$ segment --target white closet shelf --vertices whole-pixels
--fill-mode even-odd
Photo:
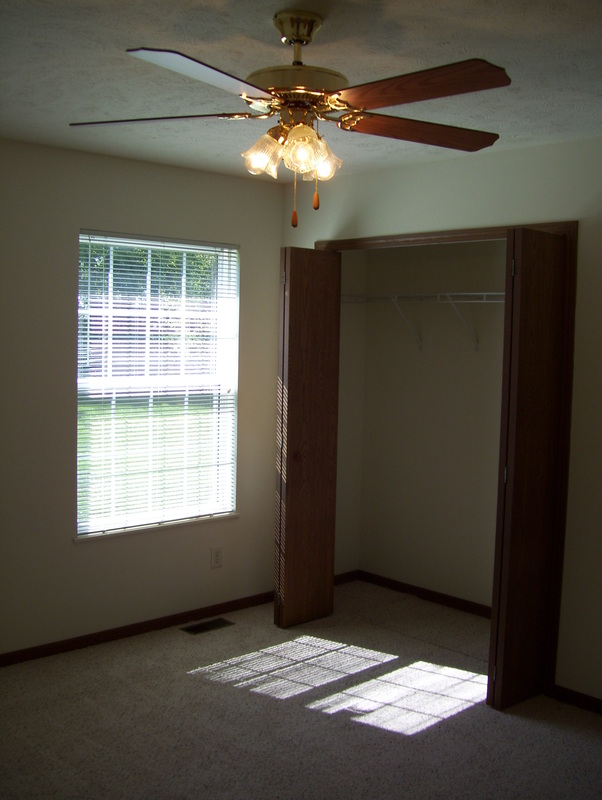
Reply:
[[[341,299],[342,303],[361,303],[388,302],[392,303],[408,327],[420,350],[422,350],[422,340],[417,330],[408,318],[400,304],[408,302],[437,303],[442,303],[451,305],[460,320],[463,324],[473,344],[475,351],[478,351],[478,339],[474,330],[469,321],[465,318],[460,310],[459,305],[466,304],[479,304],[504,303],[505,293],[499,292],[461,293],[457,292],[440,292],[428,294],[399,294],[377,295],[342,295]]]
[[[357,294],[342,295],[341,300],[346,303],[379,302],[413,302],[411,301],[438,303],[503,303],[505,298],[505,292],[481,292],[477,293],[457,292],[438,292],[427,294],[393,294],[379,295]]]

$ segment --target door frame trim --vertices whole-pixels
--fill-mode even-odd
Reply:
[[[545,673],[545,691],[550,694],[554,691],[558,643],[568,490],[571,417],[572,402],[577,258],[578,221],[560,221],[558,222],[519,224],[463,229],[435,231],[378,236],[316,241],[314,247],[318,250],[362,250],[497,240],[507,240],[508,231],[517,228],[532,228],[565,236],[566,276],[562,328],[564,346],[562,357],[561,404],[563,409],[561,429],[559,433],[558,483],[560,494],[558,498],[559,519],[555,545],[554,572],[551,581],[554,588],[550,600],[552,610],[548,640],[550,644]],[[497,546],[493,574],[498,575],[502,568]]]
[[[508,230],[515,228],[531,228],[564,235],[574,248],[575,262],[578,225],[578,221],[562,221],[558,222],[517,224],[479,228],[458,229],[399,234],[331,240],[319,240],[314,243],[314,248],[318,250],[355,250],[393,248],[434,244],[445,244],[497,240],[506,240]],[[576,262],[570,265],[575,273]]]

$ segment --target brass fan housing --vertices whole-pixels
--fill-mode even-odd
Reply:
[[[246,80],[251,84],[265,90],[280,95],[295,90],[324,93],[332,93],[347,87],[349,83],[346,77],[340,73],[326,68],[301,64],[275,66],[257,70],[248,75]]]
[[[254,71],[246,79],[249,83],[276,95],[286,101],[301,100],[301,95],[320,95],[331,94],[348,87],[349,83],[346,77],[340,73],[326,68],[306,65],[301,60],[301,48],[312,42],[313,37],[322,24],[322,18],[317,13],[306,11],[280,11],[274,17],[274,24],[280,33],[282,42],[293,46],[294,50],[293,64],[269,67]]]

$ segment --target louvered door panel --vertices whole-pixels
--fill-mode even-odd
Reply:
[[[284,248],[281,259],[281,295],[278,397],[278,444],[277,451],[275,576],[276,582],[275,623],[283,628],[331,614],[333,606],[334,557],[339,356],[340,306],[340,253]]]

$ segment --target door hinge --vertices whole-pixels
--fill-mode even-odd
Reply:
[[[283,271],[282,278],[282,284],[285,285],[286,285],[286,271]]]
[[[511,273],[514,278],[515,274],[515,260],[513,257],[512,262],[512,271]]]
[[[493,681],[495,684],[497,672],[497,667],[495,664],[493,671]]]
[[[507,467],[505,467],[504,474],[504,484],[508,483],[507,482]]]

